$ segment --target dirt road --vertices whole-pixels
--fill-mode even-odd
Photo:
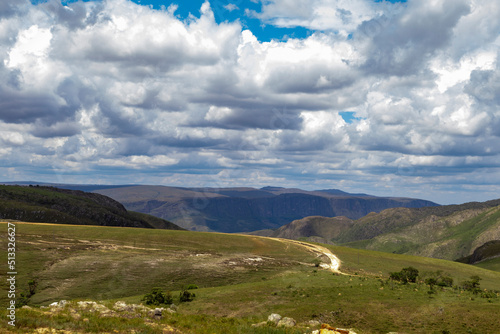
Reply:
[[[330,264],[326,263],[323,263],[320,265],[322,268],[329,269],[333,272],[337,273],[341,273],[340,270],[341,261],[327,248],[322,246],[317,245],[290,239],[279,239],[275,239],[283,242],[287,242],[299,245],[306,248],[314,253],[327,256],[330,260]]]
[[[323,263],[319,266],[325,269],[328,269],[335,273],[341,273],[340,268],[341,262],[328,248],[321,246],[309,243],[299,241],[290,239],[279,238],[256,236],[249,236],[255,238],[262,238],[275,240],[284,243],[293,244],[298,245],[305,248],[319,256],[324,255],[330,259],[330,263]]]

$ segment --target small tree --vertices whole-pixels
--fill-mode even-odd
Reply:
[[[180,292],[179,299],[180,302],[191,302],[196,296],[195,294],[185,289],[184,290]]]
[[[434,286],[435,285],[437,284],[437,280],[436,279],[431,277],[432,278],[429,278],[425,279],[425,283],[428,285],[429,285],[430,290],[433,290]]]
[[[405,275],[409,283],[410,282],[415,283],[418,276],[419,276],[419,272],[416,268],[409,266],[411,267],[403,268],[401,272]]]
[[[403,268],[400,272],[396,272],[390,273],[390,278],[393,280],[399,281],[405,284],[409,282],[415,283],[417,278],[419,274],[419,272],[416,268],[412,267],[406,267],[408,268]]]
[[[153,305],[157,306],[162,304],[169,305],[173,303],[173,299],[170,293],[171,292],[168,292],[164,293],[161,288],[153,288],[151,292],[145,295],[142,299],[146,304],[147,305]]]
[[[452,287],[454,281],[452,277],[448,276],[442,276],[438,278],[437,285],[443,287]]]

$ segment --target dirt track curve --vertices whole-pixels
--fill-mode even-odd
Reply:
[[[305,248],[319,256],[324,255],[330,259],[330,264],[326,263],[321,263],[320,267],[331,270],[332,272],[341,274],[340,268],[341,262],[338,257],[333,254],[328,248],[321,246],[305,242],[289,239],[280,238],[266,237],[258,236],[258,238],[262,238],[274,240],[284,243],[296,244]],[[255,235],[250,237],[256,237]]]

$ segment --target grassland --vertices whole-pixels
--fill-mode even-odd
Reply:
[[[130,318],[106,318],[87,312],[76,317],[68,310],[57,313],[37,308],[17,310],[17,326],[12,331],[22,333],[33,331],[37,328],[51,328],[77,333],[93,332],[148,333],[297,333],[311,332],[304,326],[291,329],[281,329],[270,326],[255,329],[251,324],[265,321],[271,312],[295,318],[301,324],[313,320],[353,329],[358,333],[385,333],[393,331],[411,333],[497,333],[500,300],[495,293],[488,298],[457,288],[434,288],[433,293],[422,281],[403,285],[388,280],[389,273],[412,265],[419,270],[423,279],[439,271],[453,277],[456,286],[473,275],[480,275],[482,290],[500,290],[500,273],[473,266],[442,260],[361,250],[343,247],[326,246],[342,260],[342,276],[313,266],[317,256],[305,248],[290,242],[250,236],[195,232],[112,227],[34,224],[17,222],[16,229],[17,285],[20,290],[27,289],[29,279],[38,281],[36,292],[30,299],[29,306],[42,306],[58,300],[95,300],[109,306],[118,300],[138,304],[151,287],[160,287],[177,296],[184,285],[197,284],[195,301],[180,304],[178,312],[158,320]],[[8,329],[4,306],[1,312],[0,332]],[[6,224],[0,223],[0,235],[3,241],[6,235]],[[0,295],[0,305],[7,305],[7,294]],[[5,282],[0,282],[3,292],[6,287]],[[6,258],[4,248],[1,257]]]

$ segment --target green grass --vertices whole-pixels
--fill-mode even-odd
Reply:
[[[475,265],[475,266],[489,270],[500,272],[500,258],[497,257],[497,258],[486,260]]]
[[[402,285],[388,281],[389,272],[400,271],[403,267],[414,266],[423,275],[438,271],[447,272],[457,284],[475,274],[481,277],[481,289],[500,290],[500,273],[455,262],[326,245],[342,262],[341,270],[347,275],[336,275],[313,266],[316,256],[299,245],[259,237],[213,233],[88,226],[49,225],[16,223],[18,286],[22,290],[30,279],[35,278],[40,283],[29,305],[45,305],[62,299],[73,300],[102,300],[108,306],[119,300],[137,304],[152,287],[159,287],[177,297],[183,286],[197,284],[196,297],[191,303],[179,303],[178,313],[159,320],[144,318],[107,318],[86,312],[76,320],[69,309],[59,313],[43,314],[44,309],[17,309],[18,330],[21,334],[37,328],[53,328],[76,332],[82,332],[161,333],[168,325],[183,333],[303,333],[307,331],[303,326],[289,331],[273,327],[253,328],[251,324],[265,321],[270,313],[276,313],[296,319],[300,323],[315,319],[338,327],[353,328],[359,333],[386,333],[390,331],[412,333],[496,333],[500,307],[500,298],[485,298],[460,289],[436,288],[437,293],[429,294],[429,287],[422,283]],[[0,224],[1,238],[6,235],[6,224]],[[7,297],[5,293],[0,298],[0,304],[6,305]],[[0,332],[8,326],[5,321],[0,324]],[[1,308],[0,317],[5,320],[5,308]],[[0,282],[4,291],[5,283]]]
[[[476,244],[479,240],[490,241],[487,231],[493,231],[498,227],[500,220],[500,206],[479,208],[472,210],[463,204],[463,209],[442,217],[430,217],[431,212],[447,209],[445,208],[427,208],[414,210],[429,211],[427,215],[418,215],[408,218],[397,214],[404,209],[398,209],[393,212],[389,210],[384,211],[387,217],[380,214],[369,215],[359,220],[364,225],[358,225],[356,229],[371,231],[377,230],[377,226],[385,222],[388,226],[397,225],[398,218],[403,221],[413,222],[400,227],[384,234],[380,234],[371,239],[358,240],[341,244],[348,247],[374,250],[391,253],[421,255],[449,260],[457,260],[465,257],[473,253],[477,247],[482,246]],[[410,213],[414,211],[406,210]]]

